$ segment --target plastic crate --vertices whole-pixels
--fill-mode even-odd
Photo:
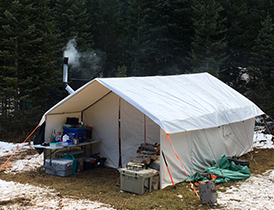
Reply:
[[[66,133],[70,136],[74,136],[76,139],[76,137],[83,138],[85,137],[86,129],[86,127],[74,128],[67,127],[63,127],[64,134],[65,133]]]

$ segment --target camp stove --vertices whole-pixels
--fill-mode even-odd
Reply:
[[[209,205],[207,206],[213,207],[217,205],[217,200],[216,187],[215,180],[207,180],[205,181],[200,181],[199,184],[200,199],[202,204],[205,205]]]
[[[209,180],[204,181],[200,181],[199,184],[200,199],[202,204],[205,205],[209,205],[207,206],[213,207],[217,206],[217,197],[215,180],[216,178],[220,178],[225,179],[225,177],[224,176],[220,176],[208,173],[201,173],[198,175],[200,175],[208,179]]]

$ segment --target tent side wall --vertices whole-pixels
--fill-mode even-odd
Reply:
[[[124,167],[131,159],[137,155],[137,150],[141,143],[160,143],[159,126],[147,117],[141,112],[133,106],[118,96],[114,93],[111,93],[85,111],[82,118],[87,125],[92,125],[93,127],[92,135],[94,139],[100,139],[101,142],[92,146],[92,152],[95,153],[100,152],[101,155],[107,158],[106,165],[110,167],[117,168],[119,167],[119,106],[120,108],[120,121],[121,123],[120,128],[122,167]]]
[[[121,108],[121,142],[122,166],[124,167],[132,158],[136,157],[138,147],[143,143],[149,143],[154,144],[160,142],[160,127],[149,118],[133,106],[124,100],[122,98],[120,102]]]
[[[119,135],[118,116],[119,108],[119,98],[116,94],[112,93],[107,96],[103,98],[88,109],[83,112],[83,118],[84,122],[88,125],[93,126],[92,133],[92,138],[97,140],[101,140],[101,142],[97,144],[92,145],[92,153],[100,152],[100,155],[107,158],[105,165],[110,167],[117,168],[119,159],[119,149],[118,145]]]
[[[188,175],[191,176],[200,171],[217,163],[221,155],[224,154],[228,156],[239,156],[249,151],[250,151],[250,145],[253,141],[254,128],[255,122],[254,118],[242,122],[238,122],[214,128],[184,132],[170,135],[170,138],[172,145],[181,161],[184,168]],[[183,171],[179,161],[176,157],[171,147],[169,142],[166,138],[166,134],[162,129],[161,134],[161,149],[165,154],[174,182],[177,183],[182,181],[187,177]],[[160,181],[161,189],[171,184],[170,178],[162,158],[161,159],[161,179]],[[248,133],[248,138],[246,134],[246,133]]]

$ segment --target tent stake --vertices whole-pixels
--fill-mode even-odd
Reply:
[[[163,158],[167,169],[171,180],[174,188],[176,189],[176,187],[174,183],[173,179],[171,175],[170,169],[169,168],[164,154],[162,150],[162,152]]]

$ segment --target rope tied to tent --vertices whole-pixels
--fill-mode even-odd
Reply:
[[[246,150],[242,147],[244,146],[239,145],[228,133],[223,130],[225,129],[222,129],[219,125],[218,129],[219,127],[225,135],[226,135],[236,144],[244,151]]]
[[[29,138],[37,129],[37,128],[41,126],[37,125],[36,127],[29,135],[20,145],[15,151],[6,161],[0,169],[0,172],[2,172],[2,169],[7,163],[14,155],[21,147]]]
[[[194,186],[189,177],[187,173],[184,168],[182,163],[173,146],[168,133],[166,135],[166,139],[168,139],[172,149],[177,159],[178,159],[183,170],[183,171],[187,177],[190,182],[190,185],[193,190],[198,198],[199,198],[199,196],[197,192],[194,187]]]
[[[236,142],[229,134],[224,131],[224,129],[222,129],[219,125],[218,129],[219,127],[223,132],[224,133],[236,144],[244,151],[246,151],[243,147]],[[254,158],[252,158],[254,157],[250,155],[252,154],[247,153],[251,158],[252,159],[253,159],[256,164],[257,164]]]

